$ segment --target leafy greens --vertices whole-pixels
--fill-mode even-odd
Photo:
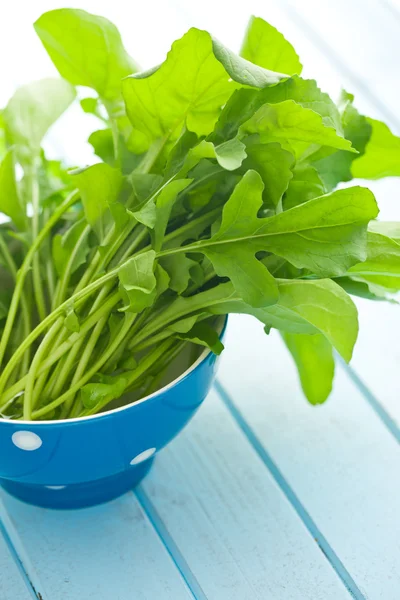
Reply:
[[[278,328],[297,366],[303,390],[311,404],[323,403],[331,391],[334,372],[334,350],[349,362],[358,333],[357,311],[349,293],[383,301],[400,290],[400,224],[376,221],[378,208],[372,193],[364,186],[336,187],[354,177],[369,179],[400,175],[400,141],[385,124],[357,113],[352,95],[344,91],[337,105],[312,80],[301,78],[302,64],[292,45],[274,27],[257,17],[251,18],[239,56],[204,31],[193,28],[176,41],[162,64],[144,73],[126,51],[117,28],[105,19],[74,8],[47,12],[35,22],[35,30],[62,78],[36,82],[19,88],[0,115],[0,210],[8,219],[0,228],[0,413],[4,418],[53,419],[87,416],[102,411],[129,391],[141,396],[154,390],[174,357],[196,345],[220,354],[223,348],[217,330],[217,319],[230,313],[246,313],[262,321],[266,332]],[[80,102],[83,111],[96,116],[100,126],[88,139],[100,161],[74,170],[46,158],[40,144],[55,120],[76,100],[76,87],[91,90]]]

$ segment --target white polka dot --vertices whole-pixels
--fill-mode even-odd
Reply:
[[[66,488],[66,486],[64,485],[60,486],[44,486],[48,489],[53,490],[61,490]]]
[[[147,460],[152,457],[155,453],[157,449],[153,447],[146,450],[141,453],[132,459],[130,462],[131,465],[136,465]]]
[[[36,434],[32,432],[28,431],[17,431],[12,436],[12,440],[15,446],[22,450],[29,451],[33,451],[39,449],[42,445],[42,441],[40,437]]]

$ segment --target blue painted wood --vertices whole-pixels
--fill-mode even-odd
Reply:
[[[23,574],[17,564],[18,559],[16,555],[6,542],[2,526],[0,524],[0,600],[31,600],[35,597],[33,594],[33,590],[29,583],[25,583]]]
[[[351,597],[313,538],[303,525],[269,472],[237,425],[216,393],[212,392],[205,404],[185,431],[158,457],[153,471],[141,486],[145,504],[151,503],[193,574],[200,593],[197,597],[213,600],[263,600],[267,598],[339,600]]]
[[[400,504],[400,485],[398,477],[400,461],[400,448],[395,439],[379,419],[343,370],[339,367],[332,397],[324,406],[312,407],[303,398],[291,358],[277,335],[266,336],[257,322],[247,317],[232,318],[227,335],[225,356],[221,366],[220,379],[233,401],[294,492],[364,595],[370,600],[397,600],[400,587],[400,523],[398,517],[398,508]]]
[[[111,600],[190,600],[192,596],[161,541],[131,492],[120,499],[99,507],[77,511],[54,511],[41,509],[23,504],[2,492],[4,505],[11,522],[7,527],[9,535],[17,550],[24,567],[43,600]],[[6,600],[21,600],[11,595]]]

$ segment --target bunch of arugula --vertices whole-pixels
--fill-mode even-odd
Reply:
[[[116,28],[105,19],[79,10],[61,9],[43,14],[34,27],[62,79],[47,79],[19,88],[0,115],[0,211],[10,218],[0,228],[0,413],[4,418],[55,419],[92,415],[133,389],[141,395],[156,389],[159,377],[182,349],[195,342],[219,354],[223,348],[215,328],[216,315],[247,313],[280,332],[296,362],[306,397],[313,403],[323,402],[330,393],[334,371],[334,349],[349,362],[358,331],[357,310],[348,293],[381,300],[400,290],[400,224],[373,221],[379,212],[373,194],[365,187],[335,187],[356,177],[372,179],[400,174],[400,142],[383,123],[361,116],[353,105],[353,96],[344,92],[337,106],[313,81],[300,78],[302,66],[291,44],[275,29],[260,18],[251,18],[240,55],[234,54],[206,32],[193,28],[173,44],[164,64],[143,73],[127,53]],[[97,95],[80,100],[83,111],[96,115],[102,127],[88,138],[101,162],[69,173],[60,162],[47,160],[41,147],[44,134],[76,98],[75,86],[91,87]]]

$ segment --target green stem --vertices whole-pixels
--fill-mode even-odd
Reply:
[[[71,397],[75,395],[101,368],[103,365],[119,346],[128,332],[136,317],[134,314],[130,314],[126,319],[118,334],[107,349],[87,373],[73,386],[57,399],[46,406],[34,412],[32,416],[35,419],[44,415],[61,405]]]
[[[47,222],[34,241],[27,254],[18,272],[16,283],[11,303],[8,314],[6,323],[0,343],[0,368],[2,363],[15,319],[20,301],[23,294],[23,288],[26,277],[29,271],[34,257],[37,251],[53,227],[67,210],[79,199],[79,192],[74,190],[53,214]],[[43,328],[34,336],[32,342],[45,329],[47,325],[52,323],[56,319],[50,319],[45,327]],[[22,353],[17,351],[19,361]],[[24,351],[28,348],[30,344],[25,345]],[[3,388],[0,383],[0,395]],[[42,321],[43,324],[51,315]]]
[[[72,387],[81,379],[86,368],[90,360],[95,347],[108,319],[108,315],[101,318],[93,330],[82,354],[75,372],[71,382]],[[74,396],[71,396],[65,403],[64,408],[63,406],[65,416],[68,415],[74,401]]]
[[[39,223],[40,215],[40,206],[39,185],[37,175],[37,170],[35,166],[33,166],[31,172],[26,175],[30,184],[30,197],[33,213],[31,221],[32,225],[32,243],[34,244],[39,234],[40,227]],[[33,254],[32,265],[34,291],[35,301],[39,317],[42,321],[45,317],[47,312],[40,267],[40,254],[38,250]]]
[[[43,362],[38,371],[38,375],[40,375],[52,366],[79,340],[84,337],[87,333],[97,322],[101,317],[120,301],[120,296],[119,292],[115,292],[103,306],[90,316],[86,320],[81,326],[80,331],[71,335],[69,339],[60,345],[58,349],[52,353],[47,360]],[[27,377],[23,377],[15,384],[6,391],[1,397],[3,401],[0,411],[1,412],[11,403],[16,395],[24,389]],[[7,370],[12,370],[8,363]]]
[[[146,357],[144,357],[128,380],[126,387],[126,389],[130,388],[133,384],[135,382],[168,351],[172,344],[171,339],[156,348],[153,352],[149,353]],[[78,415],[82,417],[89,416],[98,412],[108,404],[109,400],[103,403],[85,411],[80,415]]]
[[[29,335],[31,327],[31,317],[28,302],[25,294],[22,288],[21,293],[21,305],[22,313],[24,324],[24,337],[27,337]],[[15,281],[17,280],[18,274],[16,265],[2,236],[0,236],[0,250],[2,251],[4,258]],[[24,356],[23,361],[21,367],[21,372],[25,373],[27,369],[29,363],[30,357],[30,350],[27,350]]]
[[[53,310],[63,302],[65,298],[67,291],[75,259],[91,230],[90,225],[87,225],[81,234],[69,258],[66,266],[62,276],[57,287],[57,292],[53,299],[52,308]]]
[[[23,416],[24,420],[32,420],[33,397],[35,380],[40,363],[43,357],[46,353],[55,336],[62,325],[64,320],[63,318],[59,318],[45,336],[32,361],[30,369],[27,376],[24,398],[23,411]]]

